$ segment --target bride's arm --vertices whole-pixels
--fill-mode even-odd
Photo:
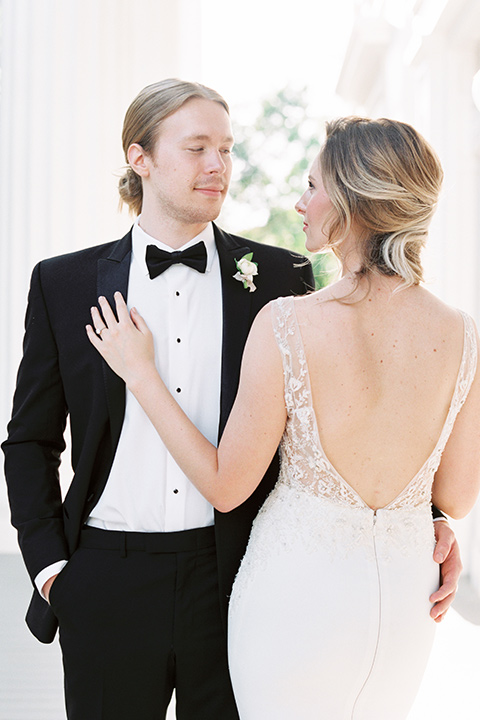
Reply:
[[[442,458],[433,483],[433,501],[437,507],[452,517],[462,517],[469,512],[476,500],[480,485],[479,459],[480,455],[480,429],[478,423],[480,411],[480,370],[477,364],[477,371],[468,396],[456,419],[452,432],[443,453]],[[462,567],[458,544],[452,530],[442,520],[434,523],[437,542],[433,558],[441,564],[441,587],[429,598],[433,605],[430,614],[438,622],[443,619],[455,596]]]
[[[212,505],[222,512],[231,510],[248,498],[260,482],[276,451],[287,419],[284,400],[282,360],[274,337],[268,306],[259,313],[252,327],[244,352],[238,393],[218,449],[207,440],[187,417],[165,386],[155,367],[152,335],[141,317],[133,308],[130,315],[121,294],[116,292],[115,298],[118,321],[105,298],[99,299],[104,321],[97,308],[92,308],[92,320],[97,331],[106,326],[99,337],[90,325],[86,327],[90,341],[116,373],[122,377],[147,414],[171,454],[182,470]]]
[[[462,518],[471,510],[478,496],[480,485],[480,425],[478,420],[480,416],[480,360],[477,365],[476,374],[465,402],[456,419],[450,436],[445,447],[442,458],[434,479],[432,496],[435,506],[451,517],[456,518]],[[480,347],[480,343],[477,335],[477,347]]]

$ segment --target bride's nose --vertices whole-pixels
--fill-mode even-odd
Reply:
[[[300,199],[299,199],[295,205],[295,209],[299,214],[304,215],[306,210],[306,205],[304,199],[305,194],[303,194]]]

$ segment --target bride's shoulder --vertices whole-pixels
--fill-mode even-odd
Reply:
[[[417,309],[422,311],[429,318],[429,322],[437,323],[445,330],[449,330],[460,329],[464,323],[463,318],[468,314],[445,302],[426,288],[419,286],[415,297]]]
[[[305,308],[327,304],[331,304],[330,301],[338,299],[339,293],[338,291],[339,283],[337,282],[330,285],[303,295],[294,297],[293,301],[296,307]]]
[[[335,302],[341,294],[338,287],[338,282],[334,284],[309,293],[305,295],[293,297],[293,303],[298,319],[305,318],[305,316],[311,317],[312,312],[323,315],[331,313],[335,314],[336,308],[339,304]]]

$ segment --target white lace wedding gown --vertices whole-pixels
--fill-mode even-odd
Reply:
[[[433,560],[434,538],[430,501],[433,477],[458,412],[468,393],[476,369],[476,340],[471,319],[464,314],[465,332],[463,356],[454,394],[443,430],[433,453],[403,491],[385,507],[374,512],[332,466],[321,447],[312,402],[307,364],[292,298],[282,298],[272,303],[274,331],[283,359],[288,420],[281,445],[281,468],[278,481],[254,522],[246,553],[234,585],[229,610],[229,659],[232,680],[241,720],[404,720],[417,692],[433,641],[435,624],[429,616],[429,595],[439,586],[439,567]]]

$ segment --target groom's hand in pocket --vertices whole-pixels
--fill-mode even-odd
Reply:
[[[49,604],[49,597],[51,588],[55,580],[58,576],[58,574],[55,574],[45,582],[42,588],[42,592],[46,600]]]

